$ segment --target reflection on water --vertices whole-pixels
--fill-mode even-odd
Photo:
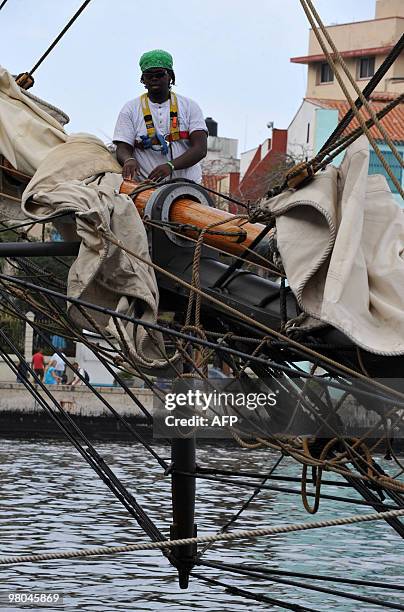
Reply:
[[[135,522],[67,442],[0,441],[1,496],[0,501],[0,556],[27,554],[55,550],[71,550],[102,545],[121,545],[147,539]],[[271,609],[268,605],[229,595],[221,588],[192,580],[188,592],[178,589],[174,570],[158,551],[139,553],[127,553],[109,557],[28,564],[1,568],[1,593],[11,590],[57,591],[65,595],[65,609],[101,611],[166,610],[181,612],[195,610],[222,611]],[[248,542],[217,543],[206,554],[206,558],[236,563],[262,563],[266,568],[322,574],[403,584],[404,546],[398,535],[384,521],[365,524],[267,537]],[[170,501],[170,483],[154,460],[137,444],[104,443],[97,445],[98,450],[143,506],[167,537],[171,518]],[[319,610],[347,611],[384,609],[280,584],[227,574],[211,568],[198,568],[200,572],[240,587]],[[252,490],[198,479],[197,500],[197,519],[199,535],[214,532],[232,516]],[[245,529],[313,519],[303,511],[300,496],[271,491],[262,491],[236,523],[236,528]],[[204,446],[198,452],[198,463],[229,469],[269,470],[275,457],[267,450],[244,451],[239,449]],[[367,507],[325,500],[315,518],[322,519],[370,511]],[[375,589],[319,583],[326,586],[376,597],[382,599],[388,595]],[[276,473],[298,475],[299,467],[285,459]],[[327,486],[327,493],[358,498],[354,491]],[[158,453],[167,458],[170,449],[161,446]],[[404,603],[397,592],[389,600]],[[297,484],[282,484],[297,489]]]

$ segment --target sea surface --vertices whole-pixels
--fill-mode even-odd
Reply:
[[[61,441],[0,440],[0,557],[148,541],[141,529],[70,445]],[[51,561],[0,567],[0,594],[4,610],[23,609],[3,603],[6,592],[57,592],[64,595],[63,607],[24,608],[47,610],[87,610],[97,612],[165,610],[175,612],[195,611],[278,610],[283,608],[229,594],[224,588],[192,578],[188,590],[179,590],[175,571],[158,551],[119,554],[107,557]],[[203,558],[231,563],[258,564],[265,568],[400,584],[404,583],[404,542],[383,520],[371,523],[286,534],[228,543],[217,543],[206,552]],[[95,443],[96,448],[167,537],[171,521],[170,478],[140,444],[114,443]],[[198,567],[197,571],[210,578],[282,601],[300,605],[312,610],[344,612],[387,609],[383,602],[404,603],[404,593],[381,590],[377,588],[318,582],[319,586],[336,589],[340,593],[353,593],[380,598],[381,606],[350,601],[341,597],[260,579],[240,576],[212,568]],[[300,495],[276,491],[261,491],[235,523],[235,529],[246,529],[374,512],[369,507],[323,499],[318,513],[311,517],[303,508]],[[215,532],[234,515],[251,493],[251,489],[198,478],[196,517],[199,535]],[[205,444],[197,451],[200,465],[236,470],[268,472],[276,458],[272,451],[258,449],[253,451]],[[300,476],[300,467],[285,458],[274,474]],[[325,485],[323,490],[330,494],[360,499],[353,490]],[[299,490],[299,484],[278,481],[273,485]],[[156,446],[159,455],[169,459],[169,447]],[[308,578],[291,578],[309,587],[314,582]],[[382,464],[392,470],[393,466],[379,458]],[[332,474],[326,478],[341,480]]]

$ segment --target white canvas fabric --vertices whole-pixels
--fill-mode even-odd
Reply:
[[[106,171],[108,163],[112,171],[120,167],[100,140],[94,137],[82,134],[69,137],[66,143],[53,149],[45,159],[24,192],[22,206],[26,215],[34,219],[43,219],[56,212],[72,211],[75,217],[75,224],[59,222],[57,226],[65,239],[73,239],[75,231],[81,241],[79,255],[71,267],[68,278],[68,295],[140,319],[144,322],[155,323],[157,319],[158,291],[156,280],[152,268],[108,241],[109,236],[123,243],[125,247],[149,261],[148,244],[144,227],[136,208],[129,197],[118,192],[123,178],[119,173]],[[88,310],[101,330],[108,332],[120,345],[127,354],[128,362],[139,368],[154,371],[167,366],[164,356],[164,345],[161,335],[131,323],[119,322],[120,330],[124,337],[123,342],[111,316]],[[73,304],[68,307],[72,319],[82,328],[91,329],[91,324]],[[94,173],[86,179],[82,176],[89,172]]]
[[[158,290],[153,269],[107,241],[107,236],[114,236],[137,255],[149,260],[148,245],[145,229],[134,204],[128,196],[118,194],[122,179],[120,166],[102,142],[96,137],[86,134],[67,135],[58,121],[21,90],[7,71],[0,67],[0,151],[18,170],[34,176],[23,193],[22,210],[25,216],[34,220],[45,219],[56,212],[71,212],[72,214],[59,220],[57,227],[66,240],[81,239],[80,253],[69,271],[67,296],[81,299],[151,323],[157,321]],[[129,360],[126,365],[136,372],[136,367],[153,371],[166,368],[163,339],[160,334],[151,332],[150,337],[144,328],[130,323],[120,324],[122,340],[110,316],[90,311],[91,315],[100,329],[107,332],[120,343]],[[70,314],[79,327],[91,330],[91,324],[75,307],[69,306]],[[0,198],[0,217],[4,202]]]
[[[118,116],[113,138],[114,142],[122,141],[132,146],[136,140],[140,140],[140,136],[148,136],[139,97],[126,103],[123,107]],[[162,155],[161,151],[135,149],[133,155],[138,162],[142,172],[142,178],[147,178],[151,171],[158,165],[178,157],[188,150],[190,141],[185,139],[172,142],[168,155]],[[179,129],[191,133],[198,130],[208,131],[200,107],[193,100],[177,94]],[[149,101],[150,110],[155,128],[162,136],[170,133],[170,100],[160,104]],[[189,168],[172,172],[174,178],[185,178],[200,183],[202,178],[202,171],[200,162]]]
[[[10,73],[0,66],[0,151],[17,170],[32,176],[42,161],[52,148],[66,141],[67,137],[61,124],[35,100],[18,86]]]
[[[384,355],[404,355],[404,215],[390,191],[386,179],[380,175],[368,176],[369,152],[367,138],[361,137],[349,148],[339,169],[332,166],[317,174],[312,182],[296,191],[291,190],[260,204],[261,220],[267,220],[272,216],[276,217],[277,242],[289,283],[303,311],[310,315],[339,329],[361,347],[373,353]]]

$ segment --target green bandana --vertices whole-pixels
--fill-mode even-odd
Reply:
[[[167,52],[163,50],[157,49],[144,53],[141,57],[139,63],[142,73],[152,68],[162,68],[172,70],[173,68],[173,59],[171,55]]]

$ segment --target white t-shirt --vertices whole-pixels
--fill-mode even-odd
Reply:
[[[121,141],[133,146],[136,140],[140,140],[140,136],[147,136],[147,132],[142,111],[140,97],[126,103],[121,110],[116,123],[113,139],[114,142]],[[149,149],[143,150],[135,148],[133,156],[139,163],[142,178],[146,178],[155,167],[165,162],[178,157],[189,149],[189,140],[184,139],[169,143],[168,155],[164,155],[159,151]],[[176,94],[178,106],[178,121],[180,131],[187,131],[191,133],[198,130],[203,130],[207,132],[206,124],[200,107],[192,100],[183,96]],[[149,101],[149,105],[156,131],[164,136],[170,132],[170,100],[160,104]],[[188,169],[173,171],[173,178],[185,178],[201,183],[202,174],[201,165],[198,163]]]

